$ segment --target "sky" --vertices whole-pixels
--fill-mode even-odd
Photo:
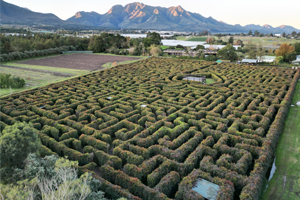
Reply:
[[[235,0],[214,0],[210,1],[206,0],[144,0],[139,2],[149,5],[154,6],[168,7],[180,5],[184,10],[191,12],[198,13],[205,17],[209,17],[210,16],[217,20],[220,20],[229,24],[239,24],[243,26],[249,24],[256,24],[261,25],[268,24],[275,27],[282,25],[290,25],[300,30],[300,16],[299,12],[300,4],[300,0],[287,0],[283,1],[277,0],[253,0],[249,1]],[[25,7],[35,12],[48,13],[52,13],[65,20],[73,16],[77,11],[84,11],[88,12],[93,11],[102,14],[106,13],[113,5],[120,4],[124,6],[129,3],[138,2],[135,0],[130,1],[126,0],[50,0],[5,0],[6,2],[14,4],[21,7]]]

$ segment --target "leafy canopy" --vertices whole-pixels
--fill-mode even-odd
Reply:
[[[1,134],[0,139],[0,158],[1,156],[0,165],[1,168],[21,167],[24,161],[30,153],[36,153],[40,150],[41,142],[37,134],[37,130],[31,125],[33,124],[28,124],[24,122],[18,122],[11,126],[6,126]]]

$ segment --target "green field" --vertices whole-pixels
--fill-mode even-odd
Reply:
[[[255,44],[260,44],[264,46],[269,45],[274,45],[286,43],[292,44],[293,43],[300,42],[300,40],[292,39],[281,38],[271,37],[258,37],[240,36],[234,36],[234,41],[238,40],[242,40],[244,44],[246,44],[250,41]],[[222,40],[227,42],[230,36],[224,36],[226,37],[222,37]]]
[[[268,184],[268,187],[263,196],[262,200],[300,200],[300,106],[294,106],[290,107],[286,121],[285,120],[284,130],[281,136],[277,145],[276,154],[275,152],[276,160],[275,164],[277,168],[274,175]],[[292,102],[292,105],[296,105],[297,102],[300,101],[300,83],[298,82],[294,95]]]
[[[185,36],[180,36],[176,37],[177,40],[190,41],[194,41],[205,42],[207,38],[208,37],[201,37],[193,36],[195,37],[191,36],[193,37],[187,36],[189,37]]]

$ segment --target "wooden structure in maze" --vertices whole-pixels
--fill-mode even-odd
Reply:
[[[270,67],[254,67],[225,63],[220,67],[211,62],[157,58],[151,58],[134,63],[120,66],[10,96],[1,99],[0,125],[1,129],[18,121],[31,122],[38,131],[43,145],[42,155],[57,154],[79,162],[82,171],[97,172],[93,175],[102,181],[102,190],[111,198],[126,197],[130,199],[205,199],[201,195],[192,190],[193,184],[200,178],[218,185],[220,188],[217,199],[258,199],[263,179],[271,162],[278,138],[280,134],[300,72],[291,69]],[[182,80],[185,74],[202,74],[217,81],[212,84],[200,84],[192,81],[188,82]]]

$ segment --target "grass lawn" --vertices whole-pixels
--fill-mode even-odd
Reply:
[[[206,81],[207,84],[215,83],[216,81],[215,80],[211,78],[207,78]]]
[[[277,145],[275,156],[276,156],[276,160],[275,164],[277,168],[274,175],[268,184],[268,187],[265,192],[260,199],[265,200],[300,200],[300,106],[293,106],[295,107],[290,107],[287,118],[285,122],[284,129],[282,134]],[[300,82],[298,82],[294,95],[292,102],[292,105],[296,105],[297,102],[300,101]]]

